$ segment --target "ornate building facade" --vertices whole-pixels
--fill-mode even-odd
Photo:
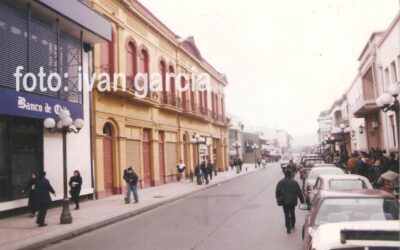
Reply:
[[[94,51],[95,73],[110,73],[121,72],[126,74],[126,91],[123,90],[123,79],[111,76],[111,81],[117,85],[117,91],[101,92],[97,90],[92,91],[93,135],[95,174],[95,191],[100,196],[121,193],[125,184],[122,178],[124,168],[132,166],[139,175],[141,187],[155,186],[176,180],[176,164],[182,159],[187,166],[187,174],[203,159],[211,159],[221,172],[227,169],[227,125],[225,117],[225,97],[224,90],[228,83],[226,77],[215,69],[203,58],[192,37],[183,39],[175,34],[139,2],[119,0],[110,1],[100,0],[90,1],[91,7],[111,20],[113,27],[113,35],[112,42],[108,44],[96,45]],[[161,73],[163,91],[148,91],[142,99],[134,94],[139,93],[138,86],[132,83],[138,73],[148,74]],[[196,78],[205,73],[210,76],[210,87],[205,91],[178,91],[178,84],[194,87]],[[190,76],[190,80],[184,77],[167,79],[166,73],[184,73]],[[202,138],[203,144],[194,144],[195,136]]]

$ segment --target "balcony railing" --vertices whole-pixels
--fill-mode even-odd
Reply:
[[[160,95],[160,100],[162,104],[167,104],[178,108],[182,108],[183,104],[182,103],[181,98],[174,93],[168,92],[162,92]]]

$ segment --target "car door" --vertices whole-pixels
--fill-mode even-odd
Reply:
[[[322,198],[318,198],[316,199],[314,207],[312,207],[310,212],[308,216],[306,218],[305,223],[303,229],[303,245],[305,250],[311,249],[312,236],[310,234],[310,229],[313,230],[315,218],[318,213],[319,208],[322,201]]]

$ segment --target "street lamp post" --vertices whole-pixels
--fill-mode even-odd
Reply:
[[[67,133],[79,133],[84,124],[83,120],[79,118],[73,121],[68,110],[61,109],[59,113],[59,119],[57,122],[52,118],[46,118],[44,121],[44,126],[49,132],[54,133],[58,133],[62,134],[63,154],[63,202],[62,200],[63,207],[62,212],[60,218],[60,224],[72,224],[72,217],[69,208],[68,190],[67,177],[67,145],[66,147],[67,139]]]
[[[200,151],[199,146],[200,144],[204,144],[206,143],[206,139],[205,138],[200,136],[200,134],[194,133],[192,137],[191,138],[191,143],[197,147],[198,156],[196,161],[195,164],[197,164],[196,167],[199,167],[199,171],[200,173]],[[196,174],[196,181],[198,185],[202,185],[202,182],[200,174],[199,172],[198,174]]]
[[[251,146],[254,151],[255,163],[255,168],[257,168],[257,155],[256,157],[257,149],[260,147],[256,144],[254,144]],[[246,169],[247,171],[247,168]]]
[[[400,114],[399,115],[400,109],[400,104],[398,98],[398,97],[400,93],[400,87],[399,82],[390,85],[387,91],[377,98],[376,103],[385,113],[389,111],[393,111],[395,113],[397,130],[397,143],[398,159],[400,159]],[[399,170],[400,168],[400,160],[399,161]]]

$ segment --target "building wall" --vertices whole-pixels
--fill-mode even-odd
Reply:
[[[215,161],[221,172],[227,168],[227,128],[224,120],[215,120],[209,115],[203,115],[198,112],[186,111],[179,107],[162,104],[161,99],[162,93],[152,94],[149,98],[141,99],[135,97],[131,91],[112,93],[102,93],[95,91],[93,95],[94,128],[95,159],[96,179],[96,191],[100,196],[105,194],[104,160],[103,149],[103,128],[106,123],[110,123],[115,131],[113,138],[113,193],[121,193],[124,185],[122,178],[123,170],[129,166],[133,166],[139,175],[141,187],[156,185],[176,180],[176,164],[181,158],[187,164],[187,172],[193,169],[200,159],[199,147],[190,143],[190,138],[196,133],[204,137],[212,138],[206,146],[209,158]],[[198,59],[181,46],[162,25],[155,23],[138,7],[136,1],[131,4],[120,1],[113,1],[95,0],[91,6],[112,20],[115,34],[114,57],[116,72],[127,72],[127,61],[126,48],[128,41],[133,41],[138,49],[145,48],[149,56],[149,73],[160,72],[159,64],[162,59],[169,66],[173,66],[175,73],[184,72],[197,75],[203,72],[209,73],[211,77],[211,89],[223,99],[225,83],[222,83],[222,76],[207,63]],[[150,129],[151,183],[145,180],[143,135],[144,129]],[[96,45],[94,58],[97,72],[100,72],[101,58],[101,47]],[[163,147],[159,145],[158,135],[159,131],[163,131],[165,136]],[[160,165],[164,157],[165,179],[160,178]],[[211,91],[207,91],[207,98],[208,108],[211,109]],[[196,91],[194,95],[198,106],[199,93]],[[160,158],[160,150],[164,151],[164,155]],[[191,99],[188,92],[186,98]],[[176,96],[183,97],[176,92]]]
[[[397,16],[386,32],[383,34],[382,38],[377,47],[377,63],[378,67],[377,74],[377,83],[380,95],[386,91],[390,85],[400,80],[400,21],[399,16]],[[394,112],[389,111],[388,113],[380,112],[380,120],[382,124],[379,125],[383,128],[383,133],[381,134],[383,147],[389,151],[397,151],[397,132]],[[392,118],[394,122],[395,131],[393,134],[392,125]]]
[[[397,131],[395,117],[394,113],[390,111],[385,113],[377,107],[375,102],[376,98],[386,92],[390,84],[399,82],[400,70],[400,11],[395,17],[392,22],[384,32],[376,32],[372,33],[359,58],[359,64],[358,73],[350,87],[345,93],[346,98],[348,102],[348,110],[343,112],[349,119],[350,130],[355,135],[351,137],[352,150],[360,151],[369,151],[371,147],[376,148],[385,149],[386,151],[397,152]],[[372,125],[372,121],[378,121],[378,127],[373,129]],[[364,134],[359,132],[360,126],[364,128]],[[364,111],[356,115],[356,110],[361,111],[363,106]]]

